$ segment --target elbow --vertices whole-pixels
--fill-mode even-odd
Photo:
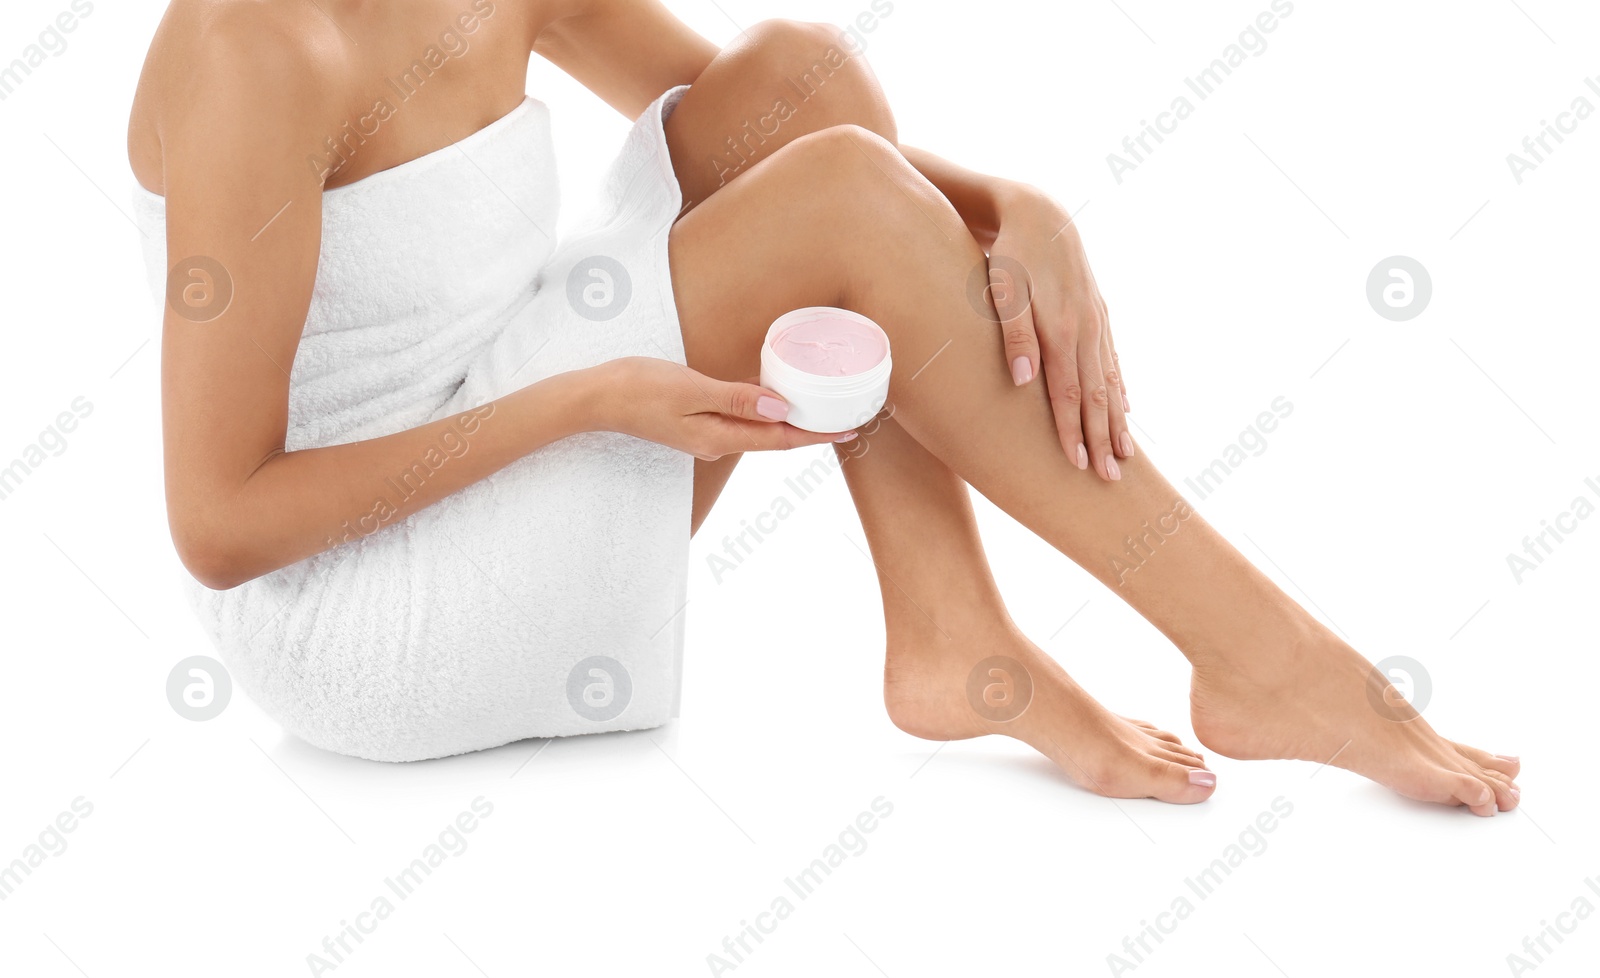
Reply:
[[[225,591],[237,587],[251,579],[252,575],[244,572],[239,561],[221,549],[200,548],[192,547],[179,547],[178,554],[181,562],[190,575],[203,586],[213,591]]]
[[[226,534],[199,526],[174,520],[171,525],[173,543],[181,564],[196,581],[206,588],[217,591],[230,590],[257,576],[247,570],[243,552]]]

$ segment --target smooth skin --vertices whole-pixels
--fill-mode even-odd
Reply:
[[[1372,706],[1395,692],[1365,659],[1318,624],[1187,507],[1127,434],[1127,400],[1104,308],[1070,216],[1037,189],[971,172],[899,142],[887,102],[862,58],[850,58],[731,175],[724,140],[772,108],[773,93],[838,43],[834,29],[780,21],[754,26],[722,53],[651,0],[481,0],[469,43],[338,170],[318,173],[306,160],[349,121],[370,114],[375,94],[471,6],[470,0],[415,0],[400,10],[368,0],[176,0],[154,40],[129,123],[130,162],[142,185],[167,197],[169,255],[210,255],[230,271],[236,296],[221,319],[197,325],[169,311],[163,333],[163,419],[169,519],[180,558],[202,584],[226,589],[329,548],[347,519],[366,510],[374,483],[431,443],[453,419],[350,445],[286,453],[288,374],[310,301],[320,242],[321,194],[450,144],[505,114],[521,100],[529,52],[546,56],[630,119],[670,85],[694,83],[666,129],[686,208],[670,235],[672,275],[689,367],[632,357],[544,380],[496,401],[467,456],[403,505],[403,517],[557,439],[586,430],[623,431],[697,456],[693,525],[698,528],[742,452],[836,441],[783,424],[781,400],[750,382],[766,325],[780,313],[804,305],[844,305],[876,320],[889,332],[896,356],[889,411],[837,448],[880,575],[887,627],[886,706],[901,729],[938,741],[1001,732],[1032,744],[1091,792],[1185,803],[1208,798],[1216,780],[1175,736],[1107,712],[1011,624],[983,555],[965,486],[970,485],[1110,586],[1171,639],[1193,664],[1192,725],[1206,747],[1234,758],[1296,758],[1348,768],[1413,797],[1489,814],[1516,806],[1518,761],[1443,740],[1421,719]],[[981,658],[1009,656],[1033,679],[1033,701],[1021,716],[1002,722],[982,718],[966,700],[967,676]],[[1137,572],[1117,580],[1108,559],[1163,518],[1172,521]],[[971,273],[989,269],[989,305],[971,299]]]

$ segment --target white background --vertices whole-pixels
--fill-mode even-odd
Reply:
[[[0,104],[5,298],[0,465],[19,455],[79,395],[94,413],[0,508],[4,617],[0,862],[9,862],[80,795],[94,811],[0,906],[0,970],[13,975],[291,975],[479,795],[494,814],[336,970],[337,975],[711,974],[706,959],[880,795],[894,813],[746,959],[737,975],[1110,974],[1105,957],[1183,894],[1198,906],[1137,970],[1138,975],[1509,974],[1506,955],[1583,895],[1599,908],[1600,847],[1591,836],[1600,789],[1592,738],[1599,519],[1590,519],[1518,584],[1505,559],[1600,480],[1595,381],[1596,172],[1600,119],[1589,119],[1518,185],[1504,158],[1577,97],[1600,68],[1600,13],[1579,2],[1479,0],[1451,5],[1300,2],[1254,56],[1119,186],[1105,160],[1268,5],[1265,1],[926,4],[901,0],[868,40],[906,141],[1044,187],[1076,211],[1115,326],[1142,444],[1179,484],[1214,460],[1276,396],[1295,411],[1199,509],[1265,570],[1372,658],[1409,654],[1431,675],[1430,722],[1454,738],[1524,758],[1524,809],[1491,820],[1407,802],[1340,770],[1210,758],[1221,783],[1212,801],[1191,809],[1089,796],[1012,741],[926,744],[894,730],[881,709],[882,630],[874,578],[842,480],[835,478],[719,585],[704,558],[775,499],[811,452],[747,459],[694,546],[683,719],[655,732],[524,743],[444,761],[391,767],[333,756],[288,739],[241,694],[217,720],[194,724],[169,708],[163,684],[179,659],[211,651],[180,599],[159,486],[157,325],[128,212],[124,129],[133,83],[163,5],[155,0],[103,0],[55,56]],[[1156,632],[1083,572],[983,504],[985,537],[1016,620],[1113,709],[1187,732],[1186,663]],[[627,124],[541,62],[529,89],[554,107],[569,213],[579,209]],[[681,0],[679,14],[714,41],[777,15],[847,23],[866,3]],[[1432,303],[1408,323],[1379,318],[1364,296],[1368,271],[1389,255],[1414,256],[1432,273]],[[1208,900],[1183,887],[1280,795],[1294,811]],[[0,61],[10,61],[66,6],[65,0],[13,0],[0,11]],[[1586,918],[1534,974],[1593,975],[1600,960],[1600,919]]]

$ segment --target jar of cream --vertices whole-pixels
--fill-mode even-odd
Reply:
[[[839,308],[819,306],[796,309],[781,316],[770,325],[761,352],[760,383],[780,395],[790,406],[786,422],[802,429],[820,433],[842,432],[868,423],[882,408],[887,398],[892,365],[887,334],[873,321],[854,312]]]

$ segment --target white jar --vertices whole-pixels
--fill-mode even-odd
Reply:
[[[770,325],[760,354],[760,383],[780,395],[790,407],[785,421],[801,429],[821,433],[843,432],[866,424],[885,406],[892,367],[887,334],[873,321],[850,310],[818,306],[797,309],[781,316]],[[795,356],[796,348],[806,347],[807,357]]]

